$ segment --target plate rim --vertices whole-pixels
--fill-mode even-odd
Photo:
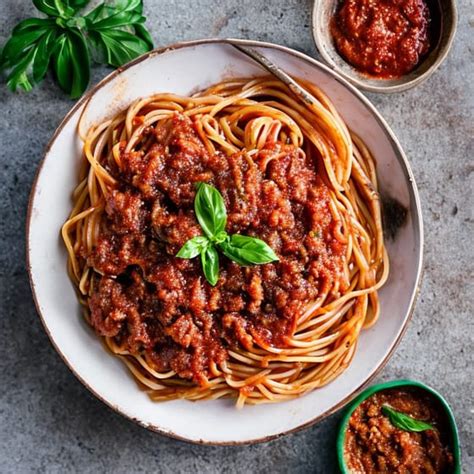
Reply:
[[[95,397],[115,412],[136,424],[151,431],[177,440],[199,445],[218,446],[238,446],[256,444],[271,441],[286,435],[298,432],[309,427],[333,414],[355,398],[384,368],[394,353],[403,337],[412,318],[415,306],[420,290],[423,270],[424,234],[422,212],[419,193],[411,167],[398,139],[388,124],[372,103],[354,85],[328,66],[304,53],[289,47],[263,41],[242,39],[213,37],[201,39],[177,42],[163,47],[155,48],[111,72],[90,89],[73,105],[60,122],[46,146],[36,170],[28,200],[25,231],[26,265],[30,287],[37,313],[51,344],[66,366],[85,388]],[[419,245],[415,282],[409,298],[409,304],[400,333],[389,349],[388,353],[373,371],[361,384],[334,406],[308,421],[290,429],[272,435],[240,441],[209,441],[202,439],[191,439],[146,422],[130,415],[103,397],[77,373],[73,365],[61,351],[47,325],[41,310],[32,273],[30,255],[31,251],[30,238],[32,216],[38,181],[51,148],[60,134],[75,112],[88,102],[99,90],[126,70],[150,58],[175,50],[202,45],[224,44],[266,48],[278,50],[303,60],[311,65],[319,68],[347,88],[367,107],[384,131],[394,150],[407,181],[410,198],[416,211],[413,222]]]

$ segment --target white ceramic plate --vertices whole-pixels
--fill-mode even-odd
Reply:
[[[265,71],[223,40],[201,40],[151,52],[108,76],[76,104],[60,125],[49,144],[31,193],[27,233],[28,264],[32,288],[38,311],[51,341],[65,362],[84,385],[112,408],[143,426],[167,435],[194,442],[218,444],[250,443],[267,440],[308,425],[330,414],[353,398],[387,361],[401,337],[411,314],[419,283],[422,258],[422,225],[418,195],[411,171],[401,148],[385,122],[370,103],[353,87],[325,66],[303,54],[287,48],[270,44],[235,40],[243,44],[253,46],[289,73],[315,83],[329,96],[349,126],[360,135],[376,157],[382,193],[395,197],[408,209],[408,220],[398,231],[395,239],[387,242],[391,263],[390,278],[380,293],[382,316],[375,326],[362,334],[355,356],[349,369],[330,384],[298,399],[285,403],[247,407],[238,411],[231,400],[198,402],[180,401],[153,403],[137,386],[124,365],[105,351],[99,340],[83,320],[73,287],[66,274],[66,252],[60,238],[60,229],[71,209],[71,193],[76,184],[81,144],[75,132],[79,118],[85,107],[86,122],[90,125],[110,116],[139,97],[165,91],[181,94],[189,94],[229,77],[262,75]]]

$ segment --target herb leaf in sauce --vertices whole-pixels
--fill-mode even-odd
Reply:
[[[201,254],[201,262],[204,274],[208,282],[213,286],[215,286],[218,280],[219,274],[219,258],[218,253],[215,247],[211,245],[206,248]]]
[[[211,285],[215,286],[219,276],[219,258],[217,249],[221,250],[223,254],[233,261],[243,266],[268,263],[274,261],[278,261],[278,257],[268,244],[258,238],[237,234],[229,236],[225,230],[227,219],[227,214],[223,197],[216,188],[208,184],[200,182],[197,186],[197,190],[194,203],[196,217],[205,235],[192,238],[184,244],[176,255],[178,258],[191,259],[201,255],[201,262],[204,274],[207,280]]]
[[[262,240],[255,238],[238,234],[234,234],[225,241],[218,245],[225,255],[232,260],[241,265],[263,264],[278,260],[278,258],[274,251]]]
[[[412,417],[401,412],[395,410],[387,405],[383,405],[382,410],[383,414],[387,416],[392,424],[393,425],[398,428],[405,431],[418,432],[429,430],[433,430],[434,428],[432,425],[426,422],[412,418]]]
[[[208,184],[201,182],[197,184],[197,192],[195,197],[194,206],[196,216],[199,223],[204,232],[211,240],[219,234],[224,231],[227,220],[226,210],[224,200],[220,192],[214,187]]]
[[[196,257],[202,253],[205,250],[209,243],[209,240],[204,236],[197,236],[187,241],[182,247],[176,255],[177,257],[185,259],[191,259]]]

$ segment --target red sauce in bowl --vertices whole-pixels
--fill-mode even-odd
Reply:
[[[331,31],[336,48],[341,56],[361,72],[380,78],[397,78],[412,71],[428,52],[430,47],[430,28],[431,18],[430,11],[424,0],[343,0],[331,22]]]
[[[418,473],[447,474],[453,472],[454,460],[450,446],[449,423],[443,408],[435,398],[427,392],[413,388],[394,388],[377,392],[359,405],[349,419],[344,446],[344,456],[349,472],[361,474],[396,473]],[[394,409],[416,419],[430,423],[434,428],[419,432],[405,431],[393,425],[381,408],[386,404]]]

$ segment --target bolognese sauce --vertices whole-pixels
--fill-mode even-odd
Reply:
[[[148,362],[157,371],[173,370],[180,377],[201,385],[206,384],[210,366],[223,363],[232,347],[250,348],[254,341],[285,348],[285,339],[293,334],[296,323],[308,303],[329,292],[345,291],[349,283],[343,266],[347,245],[335,235],[340,234],[340,224],[330,211],[330,191],[316,163],[295,146],[268,142],[253,155],[241,152],[228,156],[221,152],[210,153],[196,132],[194,120],[177,113],[159,126],[145,129],[145,140],[149,146],[145,154],[139,150],[126,152],[123,145],[119,153],[120,166],[108,170],[119,184],[106,196],[105,217],[94,249],[82,255],[98,274],[89,301],[91,324],[100,335],[113,338],[132,354],[145,353]],[[174,256],[186,241],[202,233],[193,209],[196,182],[212,183],[223,195],[227,211],[227,231],[257,237],[266,241],[279,256],[279,261],[259,266],[240,266],[222,255],[220,259],[220,278],[214,288],[203,277],[198,259],[184,260]]]
[[[377,392],[359,405],[349,419],[344,448],[345,461],[350,472],[363,474],[388,473],[453,473],[453,455],[449,446],[449,427],[444,410],[437,401],[427,392],[412,388],[395,388]],[[431,424],[434,428],[418,432],[402,430],[393,425],[388,417],[384,415],[382,408],[386,404],[394,409],[414,418]]]
[[[431,17],[430,10],[424,0],[343,0],[331,22],[331,31],[337,50],[349,63],[362,72],[380,78],[397,78],[413,70],[430,49],[430,35]]]

